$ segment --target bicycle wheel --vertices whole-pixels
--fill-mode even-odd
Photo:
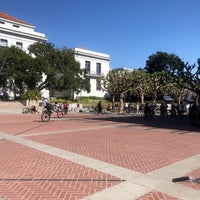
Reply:
[[[64,117],[63,116],[63,113],[60,111],[57,112],[57,117],[60,118]]]
[[[47,113],[42,113],[41,118],[43,122],[48,122],[50,119],[50,115]]]
[[[63,115],[68,115],[68,109],[62,109],[62,111],[61,111]]]

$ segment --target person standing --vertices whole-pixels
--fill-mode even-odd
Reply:
[[[63,104],[63,108],[65,113],[68,114],[69,105],[67,101],[66,100]]]
[[[102,112],[102,105],[100,100],[99,103],[98,103],[96,108],[97,110],[97,114],[101,114]]]

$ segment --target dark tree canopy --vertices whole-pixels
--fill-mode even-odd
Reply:
[[[146,66],[144,69],[147,73],[154,74],[160,72],[164,73],[165,78],[160,79],[158,80],[163,80],[165,81],[160,84],[174,83],[178,85],[180,87],[188,89],[197,94],[197,96],[200,96],[200,67],[200,59],[197,60],[198,67],[195,64],[191,65],[187,64],[189,63],[184,63],[179,57],[174,54],[169,54],[165,52],[157,52],[157,53],[150,56],[146,62]]]
[[[28,90],[36,90],[40,91],[45,88],[47,89],[52,88],[61,91],[71,89],[76,92],[80,92],[80,89],[85,90],[89,92],[90,88],[89,80],[85,76],[85,71],[80,68],[80,64],[75,59],[73,50],[65,48],[61,49],[55,48],[53,44],[44,42],[45,43],[38,43],[31,44],[28,49],[28,54],[24,51],[20,49],[13,46],[11,47],[0,47],[0,64],[1,74],[7,81],[8,79],[12,80],[14,85],[19,88],[21,95],[24,91],[24,86],[26,85]]]
[[[183,61],[177,56],[174,54],[169,54],[165,52],[156,52],[156,54],[154,54],[148,57],[148,60],[146,61],[146,65],[144,69],[147,72],[151,74],[152,74],[155,72],[167,71],[168,72],[179,72],[183,71],[185,65]]]

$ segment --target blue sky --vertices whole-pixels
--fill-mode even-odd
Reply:
[[[49,42],[53,43],[56,47],[65,47],[69,48],[80,47],[110,55],[111,59],[110,66],[114,68],[122,67],[133,68],[145,67],[146,61],[150,55],[154,54],[158,51],[177,54],[183,61],[194,64],[200,56],[200,11],[199,13],[200,4],[200,0],[56,0],[9,0],[5,1],[1,0],[0,11],[27,22],[35,26],[35,31],[45,33]]]

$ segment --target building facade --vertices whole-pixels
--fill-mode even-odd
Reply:
[[[32,25],[28,23],[13,17],[2,12],[0,12],[0,46],[5,46],[9,47],[11,46],[15,46],[27,52],[29,45],[33,44],[36,42],[43,42],[47,41],[45,34],[37,32],[34,31],[35,27]],[[8,87],[8,91],[6,91],[11,99],[14,98],[14,94],[12,88]],[[42,91],[47,97],[48,95],[48,90],[44,90]],[[0,90],[2,91],[4,90],[3,85],[0,85]]]
[[[101,53],[92,51],[86,49],[80,48],[74,48],[74,54],[76,61],[80,63],[80,67],[83,69],[86,69],[86,75],[88,79],[89,77],[91,89],[90,93],[83,91],[77,96],[88,96],[104,97],[105,93],[106,92],[101,89],[101,85],[98,78],[99,78],[102,76],[106,76],[108,73],[110,69],[110,56],[106,54]],[[77,95],[75,93],[75,98]]]
[[[8,47],[12,46],[16,46],[26,51],[27,51],[28,46],[36,42],[40,42],[47,41],[45,34],[37,32],[34,31],[35,27],[34,26],[30,24],[13,17],[1,12],[0,13],[0,45],[3,46],[8,46]]]
[[[86,69],[86,77],[89,78],[90,82],[90,91],[88,94],[86,91],[82,91],[78,94],[76,94],[76,91],[69,90],[60,92],[56,90],[51,90],[50,93],[50,97],[54,98],[55,97],[67,97],[71,99],[75,99],[78,97],[89,97],[93,96],[98,97],[104,97],[106,93],[101,87],[101,82],[100,84],[99,78],[102,76],[106,76],[108,73],[110,69],[110,57],[109,55],[93,51],[78,47],[73,49],[74,53],[75,60],[80,63],[80,68],[82,69]]]

